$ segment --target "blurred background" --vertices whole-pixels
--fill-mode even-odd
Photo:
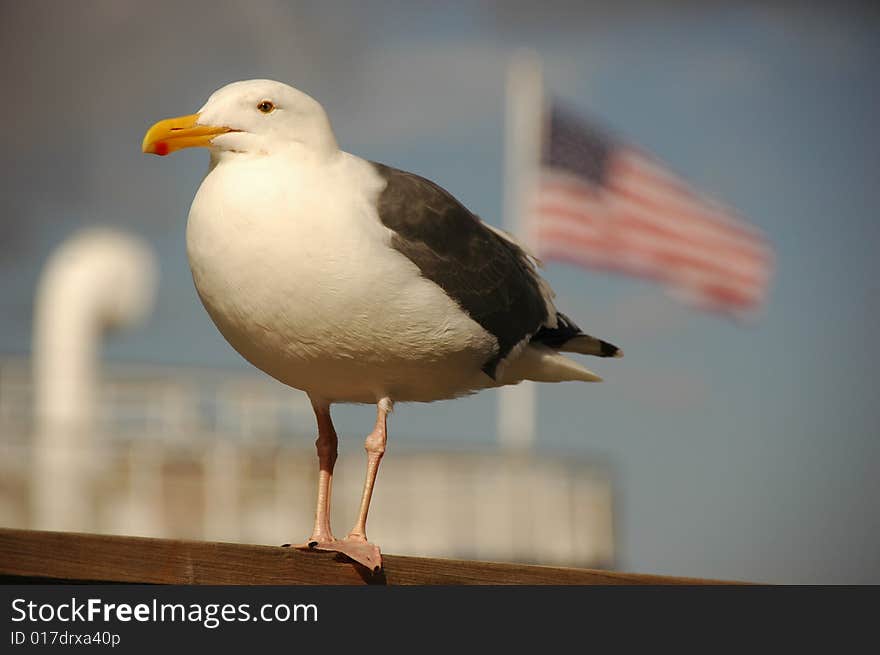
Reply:
[[[398,406],[370,520],[370,535],[385,551],[619,568],[651,573],[796,583],[880,583],[880,406],[877,402],[880,208],[880,78],[880,12],[866,4],[675,2],[410,2],[20,2],[0,1],[0,61],[4,90],[0,111],[7,145],[0,153],[0,525],[272,543],[303,540],[311,525],[315,491],[314,420],[305,398],[251,368],[224,342],[197,299],[188,268],[184,237],[187,209],[208,165],[205,151],[185,151],[165,160],[140,154],[141,137],[157,119],[195,112],[213,90],[231,81],[264,76],[291,83],[324,103],[344,150],[435,179],[491,224],[502,225],[505,79],[512,53],[526,46],[541,56],[547,88],[565,103],[653,153],[696,186],[734,206],[767,235],[776,253],[776,274],[765,310],[746,325],[690,310],[648,282],[552,263],[544,270],[562,309],[588,331],[623,346],[627,358],[592,365],[607,381],[601,385],[544,385],[537,390],[537,436],[531,452],[498,446],[496,391],[452,402]],[[363,438],[373,424],[372,407],[336,407],[341,469],[334,485],[334,524],[339,533],[352,521],[364,472]]]

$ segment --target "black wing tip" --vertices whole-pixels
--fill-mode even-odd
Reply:
[[[600,339],[600,351],[599,356],[604,357],[613,357],[618,358],[623,357],[623,350],[610,343]]]

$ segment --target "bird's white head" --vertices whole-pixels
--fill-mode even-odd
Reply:
[[[184,148],[204,146],[218,152],[271,153],[294,144],[320,154],[336,152],[337,145],[329,120],[322,106],[310,96],[288,85],[273,80],[248,80],[229,84],[215,91],[197,113],[161,121],[149,129],[144,138],[142,148],[145,153],[165,155]]]

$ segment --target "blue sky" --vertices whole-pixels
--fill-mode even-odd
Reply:
[[[625,360],[595,363],[604,385],[551,385],[539,390],[539,449],[592,454],[611,465],[618,495],[621,566],[650,572],[802,582],[880,582],[880,419],[874,374],[880,360],[873,342],[880,315],[880,272],[875,251],[880,241],[880,138],[875,119],[880,100],[880,13],[854,5],[816,9],[755,5],[638,3],[608,10],[589,3],[549,3],[533,16],[530,3],[483,4],[275,3],[176,4],[170,22],[171,3],[85,2],[72,7],[37,2],[6,6],[0,32],[4,77],[13,90],[0,107],[8,145],[0,155],[5,188],[0,199],[0,354],[28,353],[32,296],[40,266],[54,246],[85,224],[113,224],[142,235],[157,249],[162,277],[156,311],[144,328],[114,337],[104,351],[108,359],[245,368],[211,325],[192,287],[184,247],[184,217],[207,164],[205,152],[184,152],[167,159],[144,158],[138,150],[143,131],[158,118],[195,111],[215,88],[235,79],[267,76],[295,84],[325,103],[343,147],[360,155],[421,173],[441,183],[488,221],[500,225],[504,71],[512,50],[526,45],[542,54],[549,87],[556,95],[654,153],[694,184],[733,205],[767,233],[777,252],[777,272],[767,312],[747,327],[681,308],[651,284],[551,263],[544,272],[559,294],[559,306],[588,330],[624,347]],[[400,407],[394,417],[391,440],[489,445],[495,437],[495,398],[492,392],[453,402]],[[337,424],[355,453],[371,420],[368,408],[339,408]]]

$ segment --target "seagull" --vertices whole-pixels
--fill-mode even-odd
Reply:
[[[142,151],[162,156],[189,147],[208,147],[211,165],[191,205],[186,228],[187,253],[197,294],[222,335],[250,363],[281,382],[308,394],[316,417],[319,470],[315,525],[310,538],[297,547],[339,552],[374,571],[381,569],[381,550],[367,539],[366,522],[377,473],[386,448],[388,416],[396,402],[432,402],[530,380],[544,382],[597,381],[601,378],[561,352],[607,357],[623,356],[617,346],[587,334],[554,306],[554,292],[537,271],[538,261],[511,236],[487,224],[444,189],[428,179],[341,151],[324,108],[312,96],[271,79],[234,82],[215,91],[197,113],[160,121],[146,131]],[[335,538],[330,527],[331,488],[338,441],[329,410],[334,403],[376,404],[376,423],[366,439],[367,466],[358,519],[346,538]]]

